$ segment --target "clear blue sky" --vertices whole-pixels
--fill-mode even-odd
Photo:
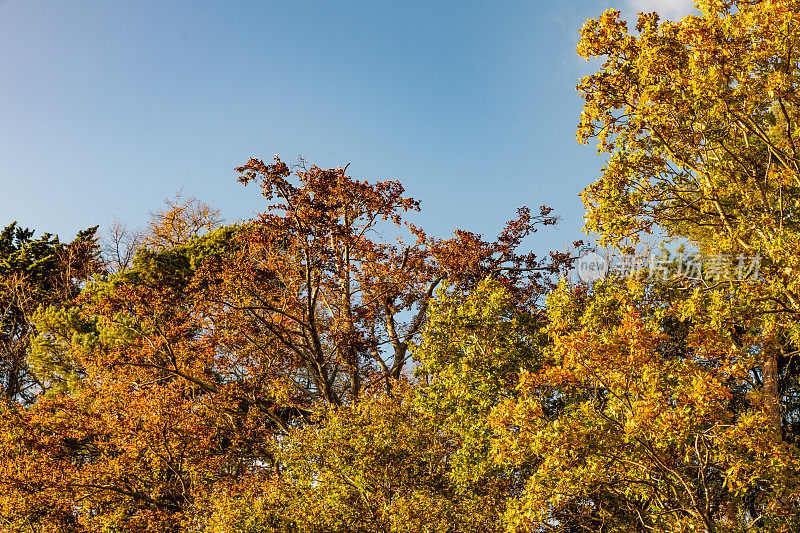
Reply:
[[[410,195],[422,201],[423,214],[415,220],[441,237],[457,226],[492,236],[520,205],[552,205],[563,218],[559,228],[540,235],[528,245],[539,252],[559,247],[580,236],[582,209],[577,193],[598,177],[602,164],[593,147],[581,147],[573,140],[581,104],[573,87],[591,68],[574,51],[582,22],[608,9],[660,9],[669,17],[686,10],[685,0],[560,1],[319,2],[117,2],[0,0],[0,226],[15,220],[28,227],[68,237],[81,227],[107,225],[116,216],[136,227],[179,190],[212,204],[229,222],[246,218],[264,207],[257,189],[236,184],[234,168],[252,156],[269,159],[276,153],[289,163],[299,155],[324,168],[350,163],[349,172],[360,179],[399,178]]]

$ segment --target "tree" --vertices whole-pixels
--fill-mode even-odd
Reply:
[[[108,235],[104,242],[103,249],[103,253],[108,269],[113,272],[123,271],[130,267],[137,251],[143,247],[145,238],[144,232],[137,228],[132,229],[128,227],[121,221],[115,217],[108,230]]]
[[[102,269],[95,235],[96,227],[79,232],[75,240],[68,244],[61,244],[56,236],[46,234],[34,239],[34,231],[21,228],[13,222],[0,233],[0,391],[5,400],[31,403],[37,394],[39,385],[29,368],[28,355],[31,339],[38,335],[32,319],[38,306],[67,306],[80,292],[85,282]]]
[[[763,341],[758,320],[753,320],[749,303],[719,292],[683,291],[670,286],[654,288],[613,279],[589,289],[563,286],[548,297],[548,333],[547,364],[543,372],[522,372],[517,385],[520,397],[506,399],[490,416],[497,437],[492,453],[498,462],[530,467],[530,474],[517,498],[511,501],[506,516],[513,531],[794,531],[800,523],[800,514],[794,504],[800,492],[800,452],[771,427],[771,402],[754,380],[752,369],[759,364]]]
[[[413,347],[414,355],[421,363],[416,372],[425,383],[419,390],[417,401],[420,409],[433,419],[441,431],[456,443],[451,477],[470,486],[479,486],[491,480],[502,480],[506,498],[518,491],[521,474],[514,466],[495,462],[490,453],[495,431],[490,424],[490,415],[497,406],[509,398],[517,396],[515,389],[521,372],[538,372],[544,363],[543,350],[548,338],[540,332],[545,324],[545,315],[532,301],[515,299],[512,293],[496,280],[486,278],[466,294],[446,285],[441,288],[428,313],[428,322],[419,342]]]
[[[255,461],[269,461],[274,428],[258,406],[242,405],[237,385],[219,377],[227,369],[215,361],[218,345],[196,301],[192,282],[202,261],[216,254],[225,254],[237,227],[226,227],[182,245],[163,250],[141,250],[129,269],[90,284],[74,303],[78,309],[41,309],[35,323],[41,334],[32,351],[37,360],[51,363],[36,365],[46,392],[28,409],[8,405],[1,414],[0,517],[9,530],[31,529],[82,531],[133,530],[142,531],[181,531],[191,525],[197,501],[217,483],[222,484],[251,472]]]
[[[602,178],[583,192],[588,208],[587,229],[599,231],[608,242],[634,236],[656,225],[669,233],[699,241],[713,241],[717,249],[764,254],[775,265],[774,276],[786,260],[783,235],[797,232],[794,200],[798,183],[798,155],[795,151],[798,114],[798,62],[796,54],[798,4],[794,2],[703,1],[704,16],[689,16],[679,22],[659,22],[657,14],[640,15],[637,35],[630,35],[617,11],[609,11],[584,26],[578,50],[583,57],[606,57],[602,70],[583,79],[577,88],[586,99],[577,135],[582,142],[598,139],[598,150],[611,156]],[[784,299],[788,306],[793,293],[789,285]]]
[[[673,236],[691,239],[707,253],[760,256],[763,283],[741,289],[751,292],[753,301],[764,313],[766,334],[777,343],[764,349],[762,369],[764,387],[773,397],[773,425],[784,426],[780,403],[788,396],[796,408],[797,376],[786,375],[798,337],[800,264],[796,252],[800,239],[797,210],[800,206],[800,162],[798,148],[800,65],[797,54],[800,5],[796,2],[702,1],[703,17],[690,16],[677,23],[659,21],[655,14],[639,16],[638,36],[630,35],[616,12],[610,11],[584,27],[578,51],[586,57],[606,56],[602,71],[585,78],[578,87],[586,100],[577,136],[584,142],[596,136],[600,151],[611,156],[602,178],[584,191],[588,229],[599,231],[608,243],[635,237],[656,227]]]
[[[401,374],[411,355],[408,346],[423,328],[434,289],[444,281],[463,291],[489,275],[518,302],[544,292],[548,275],[567,259],[557,254],[545,262],[515,250],[537,225],[554,223],[547,207],[535,218],[524,208],[494,243],[465,231],[448,240],[430,239],[421,229],[409,226],[415,245],[391,245],[375,237],[381,222],[399,225],[403,211],[417,207],[396,181],[370,184],[351,179],[342,169],[290,168],[278,161],[272,166],[253,159],[239,170],[243,180],[260,179],[265,197],[281,202],[253,221],[139,249],[130,266],[87,284],[71,308],[42,307],[34,317],[39,334],[31,354],[42,391],[30,409],[9,406],[0,417],[0,516],[6,529],[175,531],[206,527],[212,509],[229,509],[233,517],[269,498],[268,523],[318,529],[325,509],[311,503],[321,492],[306,475],[313,471],[339,485],[326,495],[326,505],[338,505],[341,530],[354,524],[343,507],[356,496],[331,452],[344,449],[353,474],[369,484],[370,496],[359,503],[363,528],[400,527],[405,518],[440,523],[462,512],[485,513],[487,530],[496,518],[495,491],[505,481],[483,476],[484,492],[472,493],[447,474],[452,438],[441,434],[428,415],[410,405]],[[357,447],[362,429],[382,443],[379,451]],[[384,474],[398,478],[386,491],[375,480]],[[290,501],[305,522],[285,509]],[[186,226],[168,218],[168,228]]]
[[[661,24],[656,14],[640,15],[635,36],[614,10],[586,23],[578,48],[583,57],[605,57],[601,71],[583,79],[578,88],[586,99],[577,136],[583,143],[597,137],[600,152],[610,156],[601,179],[584,191],[588,229],[599,232],[602,241],[624,248],[652,230],[695,244],[703,253],[728,259],[746,255],[762,257],[759,279],[678,280],[667,287],[627,285],[615,280],[589,288],[562,288],[548,299],[550,363],[543,372],[522,375],[517,388],[522,397],[510,399],[493,413],[497,460],[534,466],[526,487],[508,515],[517,530],[704,531],[792,531],[798,527],[798,398],[797,244],[798,168],[796,151],[798,111],[798,2],[699,1],[703,14]]]
[[[166,208],[159,211],[151,212],[146,231],[141,236],[134,231],[130,236],[134,243],[142,242],[146,247],[158,249],[168,249],[188,242],[219,227],[223,221],[218,210],[212,208],[195,197],[183,200],[179,191],[174,198],[165,200]],[[123,230],[119,237],[124,241],[125,236]],[[120,233],[119,231],[112,227],[112,233]]]
[[[279,473],[267,473],[260,482],[251,483],[249,487],[220,494],[213,500],[214,512],[209,520],[210,531],[251,533],[284,532],[398,532],[500,532],[499,512],[503,496],[502,481],[485,477],[480,484],[463,484],[452,476],[452,457],[458,442],[442,431],[435,420],[414,407],[415,389],[407,383],[398,382],[391,396],[380,390],[355,404],[326,412],[319,425],[291,431],[282,444],[279,456],[282,467]]]
[[[416,201],[403,195],[403,188],[396,180],[371,184],[354,180],[341,168],[325,170],[302,164],[293,171],[277,158],[271,166],[253,158],[238,170],[242,183],[259,182],[264,196],[273,203],[243,235],[238,257],[208,268],[210,313],[225,326],[226,340],[255,373],[248,378],[267,387],[261,394],[292,407],[307,409],[321,405],[334,406],[357,401],[361,393],[379,386],[390,388],[391,379],[398,379],[409,361],[409,343],[419,334],[436,287],[446,279],[456,287],[471,287],[488,275],[497,278],[519,297],[534,298],[545,290],[547,272],[554,272],[569,259],[556,253],[547,261],[516,252],[523,239],[539,226],[556,223],[545,206],[536,217],[523,207],[518,219],[509,223],[495,242],[484,241],[481,236],[459,230],[453,239],[433,239],[412,224],[407,226],[415,243],[392,244],[375,240],[382,223],[388,223],[400,231],[404,212],[420,209]]]
[[[800,71],[798,56],[800,4],[792,1],[774,2],[717,1],[699,3],[704,16],[690,16],[677,23],[659,23],[656,15],[640,15],[637,36],[629,35],[626,26],[612,10],[584,27],[578,51],[586,57],[606,56],[607,60],[600,72],[584,79],[578,87],[586,99],[577,136],[584,142],[597,136],[600,150],[611,156],[602,178],[583,193],[588,209],[587,228],[599,231],[610,242],[658,227],[670,235],[690,239],[710,254],[761,256],[760,283],[730,288],[761,313],[764,343],[761,362],[754,370],[761,387],[771,398],[771,423],[791,441],[796,440],[798,408],[797,341],[800,337],[798,287],[800,272],[796,250],[800,241],[798,210],[800,203],[800,159],[798,135]]]

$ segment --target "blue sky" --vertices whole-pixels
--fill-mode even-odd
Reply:
[[[592,68],[574,53],[580,26],[607,8],[653,10],[674,18],[687,12],[692,4],[683,0],[459,2],[117,2],[0,0],[0,226],[15,220],[28,227],[68,236],[84,226],[107,226],[115,216],[136,227],[179,190],[219,208],[228,222],[243,219],[264,208],[257,190],[236,184],[234,168],[252,156],[269,159],[276,153],[289,163],[299,155],[324,168],[350,163],[349,173],[360,179],[400,179],[409,194],[422,201],[423,212],[415,221],[442,237],[458,226],[492,236],[520,205],[551,205],[563,217],[559,228],[542,233],[527,245],[543,253],[580,237],[582,209],[577,193],[598,177],[602,164],[593,147],[581,147],[573,139],[580,109],[575,83]]]

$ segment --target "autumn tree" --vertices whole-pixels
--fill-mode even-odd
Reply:
[[[598,232],[604,243],[624,248],[652,230],[693,244],[706,254],[731,263],[741,255],[762,258],[758,279],[675,280],[665,287],[641,286],[612,279],[591,289],[564,287],[548,299],[549,361],[544,371],[520,376],[517,398],[510,398],[492,414],[498,436],[495,452],[498,461],[534,466],[524,491],[509,508],[509,524],[517,530],[620,531],[793,531],[798,527],[797,366],[797,246],[798,166],[797,162],[798,2],[698,2],[702,15],[662,23],[656,14],[641,14],[634,35],[614,10],[586,23],[578,49],[585,58],[603,57],[600,71],[583,79],[578,88],[585,99],[578,135],[581,142],[597,139],[600,152],[609,156],[602,178],[585,190],[587,229]]]
[[[453,239],[435,239],[409,225],[410,245],[382,241],[378,230],[402,227],[402,213],[418,207],[397,182],[366,183],[351,179],[342,168],[289,167],[278,160],[272,166],[253,159],[239,170],[242,181],[259,180],[269,210],[253,221],[214,229],[193,225],[194,215],[181,211],[150,233],[173,236],[140,248],[129,265],[87,284],[72,308],[41,306],[33,318],[39,333],[30,352],[41,388],[35,404],[27,410],[11,406],[1,414],[0,517],[8,530],[177,531],[204,527],[214,509],[225,509],[221,495],[229,494],[240,510],[274,495],[269,512],[281,524],[298,524],[301,517],[281,511],[280,499],[306,511],[304,523],[314,531],[324,522],[323,508],[311,505],[318,494],[312,478],[321,474],[339,485],[325,496],[326,505],[338,505],[343,531],[360,519],[363,531],[378,531],[413,511],[415,523],[442,523],[465,511],[485,513],[487,530],[496,518],[493,487],[503,483],[488,476],[478,497],[449,474],[450,453],[458,443],[438,430],[432,417],[411,405],[402,374],[411,356],[410,343],[422,331],[435,290],[445,279],[450,287],[467,290],[489,275],[516,301],[535,299],[549,286],[547,276],[568,259],[557,254],[544,260],[516,251],[525,236],[555,220],[544,207],[536,217],[523,208],[494,243],[462,230]],[[355,492],[335,461],[341,449],[366,492]],[[359,447],[362,429],[384,443],[380,452]],[[362,507],[355,519],[345,510],[360,493]],[[373,477],[397,476],[386,488]],[[172,229],[198,227],[197,235]]]
[[[409,224],[410,239],[393,244],[376,239],[382,231],[403,231],[402,214],[419,209],[418,202],[404,195],[403,187],[395,180],[372,184],[352,179],[343,167],[325,170],[303,164],[294,169],[277,159],[270,165],[254,158],[238,169],[242,183],[258,182],[270,206],[243,235],[238,256],[220,265],[209,265],[207,286],[211,312],[224,327],[227,342],[257,374],[248,378],[269,388],[262,393],[304,410],[319,405],[336,406],[357,401],[362,391],[371,391],[377,386],[389,388],[407,366],[410,357],[409,343],[419,334],[436,287],[444,280],[461,287],[470,287],[488,275],[509,287],[518,297],[535,298],[546,288],[546,277],[568,259],[558,253],[544,260],[516,252],[523,239],[539,226],[556,223],[546,206],[535,216],[526,208],[519,209],[519,218],[509,223],[496,241],[486,241],[479,235],[459,230],[452,239],[432,239],[423,230]]]
[[[791,503],[800,489],[800,451],[772,428],[769,397],[760,387],[752,370],[760,365],[762,342],[759,320],[754,320],[749,301],[719,292],[685,291],[673,286],[653,288],[636,281],[611,279],[590,289],[562,286],[548,297],[548,321],[544,371],[520,373],[516,387],[519,396],[505,398],[489,416],[497,437],[493,444],[493,456],[498,463],[530,468],[524,488],[510,501],[506,517],[511,528],[517,531],[795,531],[800,519]]]
[[[180,192],[173,198],[165,200],[165,208],[150,213],[150,219],[145,230],[140,233],[127,231],[116,223],[112,227],[112,242],[119,242],[129,248],[133,248],[140,243],[150,248],[167,249],[186,243],[220,226],[223,221],[219,211],[195,197],[183,198]],[[128,249],[122,248],[121,258],[125,258],[128,254]]]
[[[779,428],[788,424],[779,407],[786,395],[795,396],[796,376],[786,375],[798,333],[798,259],[798,211],[800,204],[800,165],[798,139],[800,65],[797,54],[800,5],[796,2],[723,2],[700,2],[704,15],[687,17],[679,22],[660,22],[655,14],[639,16],[638,35],[631,35],[616,11],[610,11],[584,26],[578,50],[585,57],[606,57],[602,70],[584,79],[578,87],[586,100],[577,136],[584,142],[597,137],[599,150],[610,157],[602,178],[584,191],[588,229],[600,232],[609,243],[658,228],[670,235],[689,239],[711,254],[760,256],[763,282],[749,288],[755,303],[765,314],[767,337],[776,341],[765,348],[761,370],[764,387],[773,397],[773,424]]]
[[[418,407],[435,421],[441,431],[452,439],[456,445],[453,455],[451,477],[467,485],[479,486],[489,480],[502,480],[504,496],[510,496],[518,490],[523,477],[514,465],[499,464],[491,457],[491,446],[496,432],[490,423],[490,414],[504,400],[516,396],[519,374],[524,371],[537,373],[545,362],[543,351],[548,339],[541,331],[547,321],[544,312],[529,300],[520,301],[497,280],[486,278],[469,291],[460,291],[447,284],[442,287],[429,310],[427,324],[422,336],[414,346],[414,354],[421,364],[415,371],[424,384],[420,389],[417,400]]]
[[[208,519],[211,532],[274,533],[289,531],[300,533],[323,532],[467,532],[492,532],[501,530],[500,515],[504,495],[502,479],[482,478],[482,483],[463,483],[454,476],[452,458],[460,443],[442,430],[436,420],[414,406],[417,390],[406,382],[398,382],[391,397],[381,390],[363,397],[359,403],[327,412],[321,424],[293,430],[282,443],[279,457],[283,468],[279,474],[271,472],[251,481],[244,487],[233,487],[212,497],[213,514]]]
[[[251,472],[255,461],[269,461],[275,427],[257,405],[249,406],[238,397],[238,389],[225,378],[229,369],[217,360],[218,343],[198,304],[192,283],[197,269],[208,257],[226,253],[237,227],[226,227],[171,249],[139,251],[131,267],[106,279],[99,278],[82,292],[74,308],[41,308],[34,320],[41,336],[34,341],[33,358],[50,363],[35,366],[44,392],[30,409],[7,407],[2,414],[0,477],[0,515],[6,528],[13,531],[31,527],[56,531],[104,531],[110,529],[146,531],[182,531],[191,526],[196,499],[215,485]]]
[[[485,278],[469,290],[459,290],[454,282],[443,281],[431,303],[421,337],[410,348],[420,365],[416,371],[419,381],[394,380],[389,393],[382,386],[363,393],[358,402],[316,411],[305,424],[289,429],[277,451],[278,471],[265,471],[244,486],[229,487],[211,499],[214,512],[208,521],[212,531],[270,532],[355,531],[370,532],[393,531],[504,531],[506,502],[523,490],[527,471],[515,464],[496,462],[490,451],[496,430],[490,424],[490,414],[507,398],[516,396],[517,378],[522,370],[537,371],[542,367],[545,337],[540,332],[545,316],[534,301],[520,299],[498,279]]]

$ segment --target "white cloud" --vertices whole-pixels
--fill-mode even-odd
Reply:
[[[656,11],[664,18],[674,20],[680,19],[694,11],[694,0],[626,0],[628,7],[638,12],[649,12]]]

